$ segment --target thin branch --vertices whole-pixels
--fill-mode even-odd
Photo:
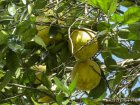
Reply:
[[[45,94],[50,97],[55,101],[56,101],[56,98],[52,91],[50,91],[52,94],[45,92],[47,91],[42,91],[36,88],[31,87],[18,84],[12,83],[8,83],[9,86],[14,86],[18,87],[23,88],[34,90]]]
[[[100,102],[107,104],[111,104],[124,103],[135,103],[140,104],[140,99],[132,98],[114,98],[116,99],[106,98],[108,99],[104,99]]]
[[[15,98],[25,95],[23,94],[20,94],[10,97],[0,100],[0,102],[8,101]]]

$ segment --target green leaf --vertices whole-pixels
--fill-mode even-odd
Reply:
[[[24,33],[20,34],[22,35],[22,41],[25,43],[29,42],[30,40],[31,42],[31,38],[32,40],[35,35],[36,35],[37,31],[34,24],[31,24],[29,28],[30,29],[27,29]]]
[[[33,9],[33,5],[32,4],[28,4],[27,8],[28,6],[28,14],[31,14]]]
[[[87,1],[89,5],[90,3],[90,5],[99,7],[102,11],[103,9],[103,12],[107,14],[110,7],[111,2],[112,4],[112,0],[89,0]],[[111,6],[112,10],[110,11],[113,11],[113,6],[112,8]]]
[[[15,40],[11,40],[9,41],[7,46],[13,51],[16,52],[20,51],[24,49],[24,45],[20,42]]]
[[[118,33],[119,37],[123,38],[124,39],[131,39],[133,37],[130,35],[130,31],[127,29],[120,29]]]
[[[69,90],[71,93],[74,92],[74,91],[76,87],[78,76],[77,74],[72,82],[69,86]]]
[[[5,89],[5,87],[10,81],[13,75],[13,72],[9,70],[10,71],[7,71],[3,78],[5,79],[0,83],[0,92],[4,87]]]
[[[10,15],[14,16],[16,13],[16,5],[12,3],[8,5],[8,11]]]
[[[111,69],[115,69],[113,66],[117,65],[116,61],[112,58],[112,56],[110,52],[102,52],[101,54],[104,59],[104,62],[107,67],[107,68]]]
[[[140,12],[140,7],[132,7],[128,9],[124,14],[124,19],[122,23],[123,24],[131,24],[139,20],[140,19],[140,15],[139,10]]]
[[[116,56],[120,58],[128,59],[129,58],[133,58],[132,54],[130,57],[129,49],[123,46],[118,46],[116,47],[111,49],[111,52]]]
[[[76,102],[74,101],[72,101],[72,105],[76,105]]]
[[[0,80],[4,75],[4,73],[1,69],[0,72]]]
[[[106,30],[110,28],[110,24],[107,23],[103,21],[99,22],[99,24],[97,26],[97,30],[100,31]]]
[[[127,29],[120,29],[118,32],[119,37],[124,38],[122,39],[133,40],[140,40],[140,35],[136,32],[137,31],[133,32]],[[136,29],[137,29],[137,28],[136,27]]]
[[[112,16],[110,15],[114,14],[115,10],[116,12],[117,5],[117,1],[119,0],[111,0],[111,2],[110,7],[108,12],[108,16]]]
[[[56,98],[58,104],[61,105],[63,101],[64,95],[65,94],[61,93],[57,95]]]
[[[46,0],[36,0],[34,6],[35,9],[40,9],[44,8],[47,3]]]
[[[2,44],[6,44],[8,40],[9,35],[4,31],[2,29],[0,32],[0,46]]]
[[[35,71],[31,69],[26,68],[22,78],[21,83],[25,84],[28,83],[34,83],[35,77]]]
[[[2,83],[0,85],[0,92],[10,81],[10,80],[16,71],[19,66],[19,59],[15,52],[14,52],[10,50],[9,51],[6,55],[6,64],[8,69],[9,69],[6,73],[4,77],[4,79]]]
[[[21,73],[21,69],[19,67],[15,72],[15,77],[18,78],[19,78],[19,77]]]
[[[70,56],[71,55],[69,50],[68,47],[69,46],[64,45],[61,50],[60,53],[60,57],[62,62],[66,62]]]
[[[13,71],[14,73],[16,71],[19,66],[19,59],[16,53],[10,50],[9,51],[6,55],[6,64],[9,70]]]
[[[49,34],[50,38],[54,38],[57,34],[58,36],[59,31],[60,33],[61,31],[60,27],[59,27],[55,25],[51,26],[49,30]]]
[[[31,99],[34,104],[35,105],[43,105],[38,103],[37,103],[31,96]]]
[[[101,79],[101,80],[98,86],[91,90],[88,96],[91,97],[93,97],[93,99],[97,99],[103,97],[101,98],[106,97],[104,95],[106,91],[107,87],[106,81],[102,78]]]
[[[62,48],[63,48],[63,47],[66,43],[64,41],[57,43],[57,44],[49,49],[50,52],[55,54],[56,53]]]
[[[41,76],[41,81],[45,87],[46,86],[49,90],[51,88],[52,84],[49,76],[45,75],[47,74],[43,72]]]
[[[140,41],[138,40],[134,42],[132,49],[133,54],[133,58],[136,59],[140,58],[140,46],[139,48],[140,44]]]
[[[35,35],[36,35],[37,31],[35,26],[36,25],[31,22],[32,21],[27,20],[25,21],[24,21],[18,24],[17,28],[16,29],[15,34],[21,37],[21,40],[25,43],[29,42],[30,40],[31,42],[31,38],[32,40]]]
[[[68,88],[66,88],[62,82],[61,82],[55,75],[54,80],[56,84],[59,88],[60,89],[66,93],[68,95],[70,95],[70,90],[69,92]]]
[[[140,52],[140,41],[135,41],[132,48],[134,52],[135,51]]]
[[[65,8],[66,10],[66,6],[67,8],[70,7],[69,3],[65,2],[67,3],[65,3],[58,8],[56,12],[59,13],[63,11]]]
[[[140,40],[140,22],[136,22],[127,26],[129,26],[128,30],[129,29],[131,33],[136,35],[138,40]]]
[[[15,33],[17,35],[22,35],[25,31],[29,29],[31,22],[26,20],[26,21],[21,22],[17,25]]]
[[[111,17],[110,21],[116,22],[117,23],[121,23],[124,19],[124,17],[118,14],[116,14],[114,13]]]
[[[28,62],[26,63],[28,67],[30,67],[34,65],[35,64],[40,61],[41,58],[40,58],[39,54],[33,54],[28,60]]]
[[[46,58],[45,61],[46,61],[47,69],[50,71],[54,71],[54,68],[57,67],[57,63],[58,65],[56,54],[49,53]]]
[[[129,58],[133,58],[132,54],[131,56],[130,54],[132,53],[128,51],[130,50],[125,46],[121,44],[120,44],[111,38],[112,39],[109,39],[108,43],[108,47],[112,53],[113,54],[118,57],[121,58],[128,59]]]
[[[127,0],[123,0],[125,1],[120,2],[120,5],[127,7],[129,7],[135,5],[135,2],[129,1]]]
[[[46,46],[43,40],[42,41],[42,37],[41,39],[40,37],[36,35],[34,38],[34,40],[37,44],[42,46],[42,47],[46,48]]]
[[[131,97],[140,98],[140,87],[138,87],[134,89],[130,95]]]
[[[22,1],[25,6],[27,2],[25,1],[27,0],[22,0]]]
[[[101,105],[102,103],[101,104],[100,100],[93,99],[87,98],[82,98],[82,101],[87,105]]]
[[[122,80],[123,72],[119,71],[121,72],[117,72],[115,75],[115,79],[113,81],[113,87],[116,85]]]

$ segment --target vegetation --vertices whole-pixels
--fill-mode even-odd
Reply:
[[[80,105],[84,104],[89,105],[104,105],[108,104],[119,105],[117,104],[126,105],[136,105],[140,104],[140,46],[140,1],[138,0],[0,0],[0,105],[75,105],[79,104]],[[92,87],[87,88],[88,84]]]

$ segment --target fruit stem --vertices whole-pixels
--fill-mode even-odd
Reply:
[[[79,19],[77,18],[70,26],[68,29],[68,36],[70,41],[72,53],[73,55],[73,44],[72,40],[70,36],[70,32],[71,28]]]

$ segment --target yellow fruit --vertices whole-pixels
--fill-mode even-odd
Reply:
[[[32,67],[32,69],[38,72],[42,72],[46,71],[46,65],[37,65],[39,66],[35,65],[37,66]]]
[[[54,100],[48,96],[45,96],[40,98],[39,97],[38,102],[46,103],[48,103]]]
[[[77,78],[77,83],[76,85],[77,89],[82,90],[90,90],[96,87],[99,83],[101,78],[100,75],[101,71],[100,73],[100,69],[97,63],[93,61],[89,60],[85,60],[87,61],[78,62],[76,63],[72,71],[71,77],[72,75],[72,81],[76,76]]]
[[[39,72],[35,73],[36,78],[34,82],[34,84],[40,84],[41,82],[42,72]]]
[[[62,40],[63,38],[62,39],[62,34],[58,33],[57,35],[52,38],[53,42],[58,42]]]
[[[48,45],[49,44],[51,40],[48,34],[49,34],[49,27],[45,26],[37,26],[38,33],[36,34],[40,37],[41,37],[45,44]]]
[[[32,69],[36,71],[35,75],[36,77],[35,82],[34,80],[34,84],[40,84],[41,83],[41,79],[43,72],[47,71],[46,70],[46,66],[44,65],[38,65],[40,66],[36,66],[32,68]],[[46,77],[47,79],[47,76]]]
[[[70,36],[72,41],[72,44],[70,40],[69,41],[69,48],[70,50],[74,55],[77,60],[85,60],[90,58],[96,53],[98,49],[98,45],[97,40],[95,37],[95,35],[91,30],[87,29],[78,29],[74,31],[73,31]],[[93,41],[91,42],[90,41],[93,37]],[[72,45],[73,47],[73,53],[72,50]],[[89,41],[90,43],[88,43]],[[83,46],[85,47],[82,47]]]
[[[54,36],[54,37],[49,36],[49,27],[45,26],[37,26],[38,33],[36,34],[40,37],[41,37],[45,44],[48,45],[52,43],[56,43],[62,40],[62,34],[58,33],[55,35]]]

